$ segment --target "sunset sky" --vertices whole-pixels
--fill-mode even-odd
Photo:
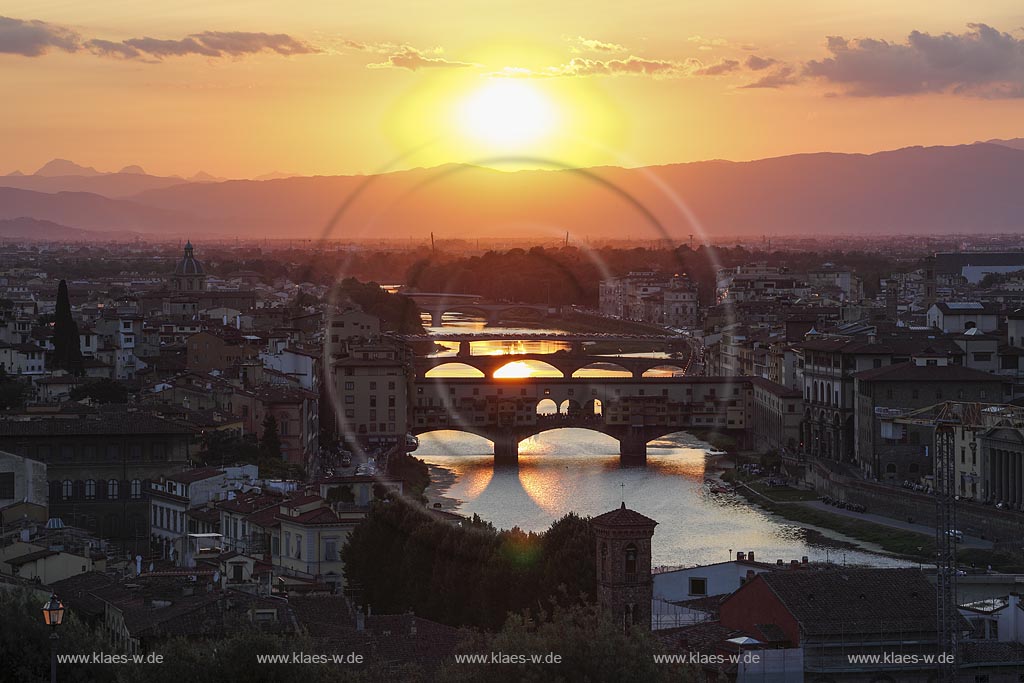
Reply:
[[[484,162],[506,156],[536,158],[521,165],[647,165],[716,158],[741,160],[808,151],[868,152],[911,145],[956,144],[982,139],[1024,136],[1024,5],[1018,0],[975,2],[923,0],[654,2],[527,2],[475,3],[447,0],[365,3],[252,0],[61,0],[7,0],[0,5],[0,78],[5,96],[0,111],[0,173],[33,171],[54,156],[105,170],[141,163],[149,173],[191,175],[200,169],[226,177],[251,177],[275,171],[309,174],[361,173],[450,162]]]

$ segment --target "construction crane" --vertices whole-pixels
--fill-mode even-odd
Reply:
[[[933,470],[936,511],[935,521],[936,575],[936,610],[938,637],[938,682],[953,683],[956,679],[957,663],[959,659],[960,622],[957,595],[956,516],[956,490],[955,429],[968,421],[975,424],[978,420],[978,404],[947,402],[894,417],[892,423],[931,427],[934,431],[934,447]]]

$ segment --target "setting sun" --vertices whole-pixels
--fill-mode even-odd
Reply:
[[[516,146],[532,142],[551,133],[557,119],[555,109],[551,101],[529,83],[509,80],[496,80],[477,90],[464,100],[459,111],[459,125],[465,133],[484,143],[502,146]]]

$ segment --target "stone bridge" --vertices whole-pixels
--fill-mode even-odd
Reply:
[[[549,430],[569,427],[589,429],[612,436],[620,442],[620,463],[627,465],[645,465],[647,442],[675,432],[713,429],[732,432],[744,443],[752,420],[752,387],[749,379],[725,377],[641,378],[516,378],[500,379],[486,378],[432,378],[416,380],[409,418],[413,433],[418,434],[441,430],[456,430],[478,435],[494,443],[495,464],[513,464],[517,462],[519,441]]]
[[[467,313],[485,318],[488,325],[495,325],[513,313],[524,314],[535,319],[541,319],[549,316],[550,310],[548,305],[510,302],[490,302],[477,295],[436,293],[405,293],[406,296],[414,301],[422,312],[428,313],[431,317],[431,327],[441,327],[444,313]]]
[[[416,358],[413,364],[417,379],[427,378],[427,373],[436,368],[457,364],[469,366],[481,372],[485,378],[493,378],[498,370],[514,362],[535,361],[544,363],[561,373],[563,378],[571,378],[577,371],[588,368],[607,370],[619,370],[629,372],[632,378],[642,378],[645,372],[657,368],[664,368],[683,373],[688,369],[689,356],[682,358],[665,358],[610,356],[563,353],[526,353],[524,354],[513,354]]]

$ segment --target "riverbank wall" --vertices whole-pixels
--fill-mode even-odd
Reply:
[[[934,526],[936,521],[936,502],[934,497],[926,493],[853,478],[830,469],[821,463],[808,463],[804,471],[804,482],[820,495],[864,506],[869,512],[893,518]],[[1024,555],[1024,514],[970,503],[962,503],[957,506],[957,528],[966,534],[994,541],[995,550],[1019,557]]]

